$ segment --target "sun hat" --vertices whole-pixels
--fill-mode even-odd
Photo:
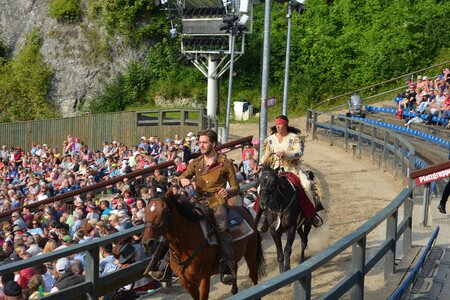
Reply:
[[[126,262],[133,257],[133,256],[136,252],[135,248],[130,244],[128,243],[129,244],[125,244],[120,250],[120,252],[119,263],[122,264]]]

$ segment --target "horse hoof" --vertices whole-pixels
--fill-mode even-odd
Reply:
[[[238,293],[238,288],[237,287],[235,288],[233,287],[231,291],[232,294],[234,295]]]

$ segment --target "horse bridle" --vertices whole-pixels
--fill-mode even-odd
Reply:
[[[158,238],[156,239],[160,242],[164,242],[166,239],[166,233],[167,233],[164,229],[166,226],[167,230],[173,226],[173,222],[172,224],[170,209],[164,209],[163,216],[163,221],[159,224],[153,221],[150,221],[146,220],[144,224],[144,229],[149,228],[155,229],[159,234]],[[149,202],[154,201],[160,201],[164,202],[164,200],[160,199],[153,199]]]
[[[296,197],[296,194],[294,193],[289,203],[285,208],[280,210],[281,211],[271,209],[271,205],[275,199],[274,194],[275,193],[266,192],[268,190],[272,190],[270,189],[265,187],[261,187],[260,189],[261,191],[265,191],[268,197],[267,205],[267,209],[277,214],[282,214],[286,211],[287,211],[294,201]],[[281,189],[280,188],[280,181],[279,183],[280,177],[276,174],[274,174],[276,181],[275,185],[276,187],[276,192],[281,195],[285,195]]]

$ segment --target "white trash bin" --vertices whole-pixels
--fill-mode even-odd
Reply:
[[[248,120],[253,114],[253,106],[248,102],[239,101],[235,101],[234,103],[234,107],[235,119],[238,120]],[[244,107],[248,108],[244,111]]]

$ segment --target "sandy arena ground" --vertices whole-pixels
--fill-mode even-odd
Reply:
[[[307,139],[303,164],[305,168],[314,171],[320,183],[324,202],[327,212],[321,214],[326,223],[320,228],[311,230],[307,256],[311,257],[353,231],[373,216],[388,204],[402,189],[402,183],[366,159],[353,158],[351,153],[347,153],[338,146],[330,147],[326,143]],[[351,266],[351,248],[313,273],[312,289],[313,299],[317,299],[343,278]],[[261,280],[263,281],[278,274],[278,265],[276,261],[276,249],[269,232],[263,235],[263,247],[265,252],[267,276]],[[376,266],[370,273],[366,280],[366,299],[377,299],[376,291],[382,289],[385,284],[382,278],[382,269]],[[179,284],[175,283],[171,289],[162,289],[149,297],[149,299],[190,299],[190,297]],[[230,131],[233,138],[251,135],[257,136],[259,131],[258,124],[232,124]],[[216,275],[212,280],[210,292],[210,299],[223,299],[231,295],[230,291],[231,287],[220,284]],[[378,246],[385,234],[384,226],[369,234],[366,245],[370,248]],[[247,275],[248,271],[242,260],[239,270],[238,284],[240,291],[252,285]],[[292,299],[292,287],[285,287],[263,299]],[[299,260],[300,245],[298,236],[294,244],[294,249],[292,257],[292,268]],[[291,125],[304,130],[305,118],[291,120]],[[241,155],[236,151],[228,155],[233,157]]]

